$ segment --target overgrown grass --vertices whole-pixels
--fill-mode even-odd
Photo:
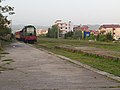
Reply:
[[[0,40],[0,74],[2,70],[3,71],[12,70],[14,69],[9,67],[6,65],[12,64],[10,63],[15,62],[11,59],[6,59],[2,60],[2,57],[6,57],[3,55],[8,54],[10,54],[4,51],[5,47],[8,47],[6,46],[11,45],[9,44],[13,42]]]
[[[65,39],[61,39],[57,40],[59,39],[45,38],[39,38],[38,41],[39,44],[49,45],[51,48],[51,46],[54,47],[56,45],[66,45],[77,46],[75,47],[80,46],[86,46],[99,48],[104,49],[118,51],[120,52],[120,42],[104,42],[96,41],[90,42],[87,40],[73,40]]]
[[[5,47],[9,45],[11,45],[9,44],[13,42],[11,42],[0,40],[0,58],[2,54],[10,54],[6,52],[4,52]]]
[[[0,74],[1,72],[2,71],[13,70],[15,69],[7,66],[9,65],[13,62],[15,62],[11,59],[3,59],[5,60],[0,60]]]
[[[119,46],[116,46],[115,43],[110,42],[106,43],[108,42],[92,42],[92,44],[90,43],[90,46],[88,43],[90,42],[85,41],[70,40],[66,41],[68,40],[58,39],[60,40],[54,39],[49,39],[41,38],[39,42],[36,44],[37,48],[43,48],[55,53],[58,54],[65,56],[74,60],[80,61],[80,62],[91,66],[100,70],[102,70],[115,75],[120,76],[120,61],[118,60],[110,60],[94,56],[89,56],[84,54],[78,53],[74,53],[59,49],[53,48],[57,45],[64,45],[79,46],[84,46],[84,45],[92,47],[97,46],[100,48],[102,47],[103,49],[108,46],[109,48],[106,49],[111,50],[119,51],[120,49]],[[115,49],[119,48],[119,50],[117,50]],[[116,43],[119,45],[120,43]],[[102,44],[103,46],[100,45]]]

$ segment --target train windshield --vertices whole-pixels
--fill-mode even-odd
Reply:
[[[30,35],[35,35],[35,28],[33,27],[27,27],[26,31],[27,29],[27,34]]]

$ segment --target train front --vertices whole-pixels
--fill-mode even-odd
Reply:
[[[25,33],[26,31],[25,36],[25,42],[36,42],[37,40],[36,32],[36,28],[33,26],[26,26],[25,29]]]

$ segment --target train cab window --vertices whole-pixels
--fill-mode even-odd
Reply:
[[[35,28],[31,27],[27,27],[26,32],[27,30],[27,34],[31,36],[31,35],[35,35]]]
[[[34,28],[27,28],[27,31],[28,33],[31,32],[29,33],[34,32]]]

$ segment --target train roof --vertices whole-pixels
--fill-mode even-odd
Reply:
[[[36,27],[32,25],[29,25],[25,26],[25,28],[28,27],[34,27],[34,28]]]

